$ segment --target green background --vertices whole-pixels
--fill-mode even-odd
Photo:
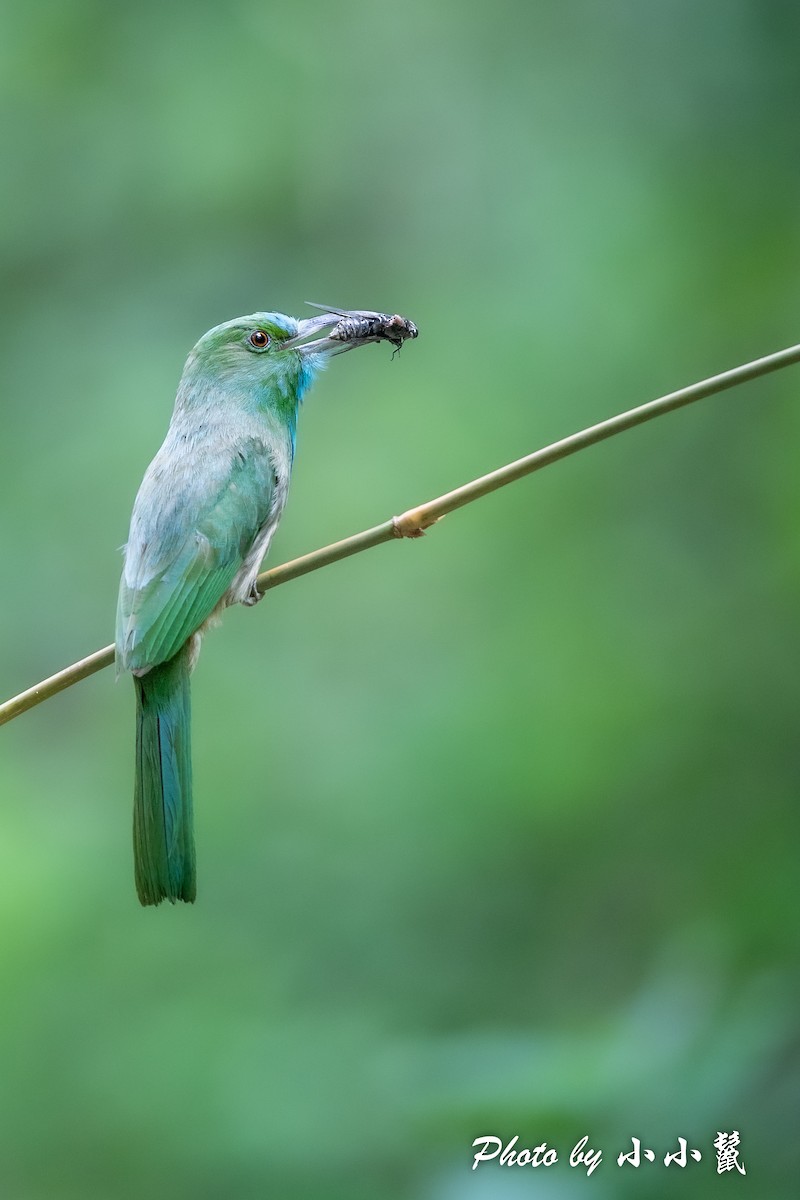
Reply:
[[[106,670],[3,729],[0,788],[0,1191],[15,1200],[324,1197],[328,1200],[483,1200],[797,1195],[797,1049],[800,412],[797,367],[624,435],[451,516],[423,540],[384,547],[276,590],[254,611],[234,610],[207,640],[193,683],[199,903],[143,912],[133,891],[130,839],[134,689]],[[304,404],[291,499],[270,559],[274,564],[356,531],[619,410],[798,340],[800,21],[795,3],[735,0],[341,3],[51,3],[2,6],[1,426],[2,690],[7,696],[111,640],[120,557],[137,483],[164,434],[184,356],[206,327],[258,308],[303,314],[303,300],[406,312],[422,332],[393,362],[387,345],[337,360]],[[557,1146],[562,1161],[549,1170],[470,1169],[472,1139],[484,1133]],[[748,1175],[716,1175],[713,1137],[737,1128]],[[585,1133],[606,1158],[589,1180],[565,1161]],[[663,1167],[681,1135],[704,1152],[700,1165]],[[663,1161],[618,1169],[635,1135]]]

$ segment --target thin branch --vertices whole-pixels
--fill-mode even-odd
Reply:
[[[296,578],[396,538],[418,537],[443,516],[519,479],[601,441],[689,404],[800,361],[800,344],[753,361],[652,401],[576,433],[427,502],[383,523],[269,570],[258,577],[257,584],[262,593]],[[101,649],[0,705],[0,725],[6,722],[114,662],[114,645]]]

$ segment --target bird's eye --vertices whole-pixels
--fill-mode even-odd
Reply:
[[[265,349],[270,343],[270,337],[262,330],[254,330],[249,337],[249,341],[252,346],[258,349]]]

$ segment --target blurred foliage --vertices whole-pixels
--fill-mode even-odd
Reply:
[[[134,900],[130,847],[134,689],[105,671],[3,729],[0,824],[0,1187],[13,1200],[325,1196],[326,1200],[499,1200],[540,1197],[796,1195],[798,886],[797,881],[800,414],[796,368],[623,436],[452,516],[422,541],[380,549],[277,590],[256,611],[235,610],[206,642],[193,687],[200,897],[197,907],[141,911]],[[0,347],[5,615],[0,651],[6,696],[111,639],[119,562],[134,492],[166,426],[183,357],[207,326],[259,307],[301,313],[303,299],[404,311],[422,334],[394,363],[386,346],[335,363],[304,405],[293,491],[272,562],[339,538],[611,413],[798,339],[798,9],[787,0],[463,2],[270,6],[250,0],[118,6],[91,0],[4,4],[0,16],[3,195]],[[487,1132],[568,1150],[585,1132],[606,1157],[589,1182],[563,1162],[548,1171],[469,1170],[472,1138]],[[698,1166],[616,1168],[633,1134],[664,1155],[682,1134],[705,1153]],[[738,1128],[749,1177],[716,1176],[712,1139]]]

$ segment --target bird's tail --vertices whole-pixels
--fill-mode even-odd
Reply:
[[[192,805],[190,718],[190,647],[188,643],[172,659],[154,667],[143,676],[134,676],[137,701],[137,729],[134,807],[134,852],[136,889],[142,905],[157,905],[164,899],[194,902],[196,892]]]

